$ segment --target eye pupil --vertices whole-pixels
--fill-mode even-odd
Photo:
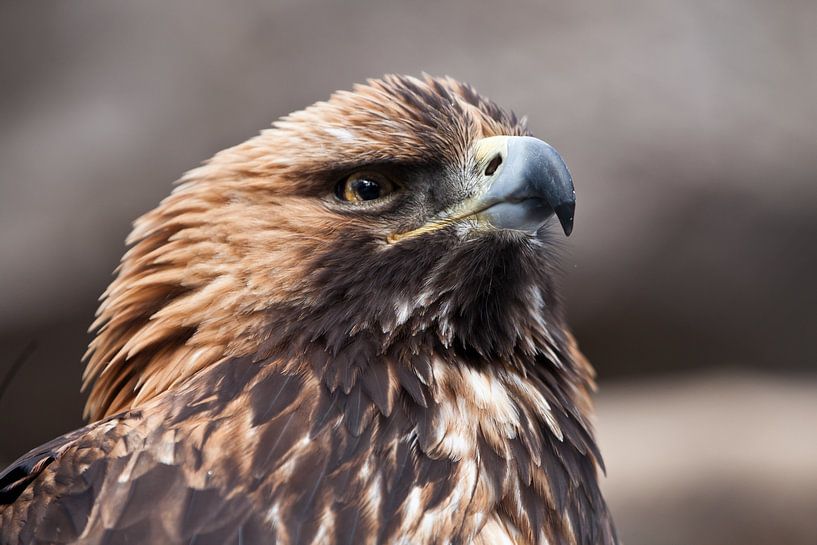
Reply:
[[[358,202],[378,200],[392,193],[394,189],[393,183],[385,176],[376,172],[369,172],[365,171],[352,174],[340,181],[336,187],[336,195],[338,199],[348,202]]]
[[[361,178],[352,182],[352,188],[362,201],[378,199],[381,193],[381,188],[379,183],[365,178]]]

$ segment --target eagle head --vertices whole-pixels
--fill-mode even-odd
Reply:
[[[339,525],[347,517],[374,542],[448,543],[613,544],[616,536],[595,476],[601,463],[590,425],[593,371],[577,349],[565,323],[553,281],[555,258],[549,219],[557,219],[566,235],[572,230],[575,198],[571,176],[556,150],[529,134],[522,121],[453,79],[386,76],[284,117],[254,138],[222,152],[182,177],[172,194],[137,221],[115,279],[102,297],[84,376],[90,394],[85,414],[93,420],[117,414],[155,428],[157,460],[164,460],[166,436],[178,442],[173,448],[203,462],[180,466],[191,484],[214,475],[230,498],[243,489],[256,504],[249,508],[279,531],[295,532],[288,542],[303,542],[328,519],[342,543],[355,542]]]
[[[570,350],[551,276],[555,261],[545,221],[555,215],[567,235],[572,230],[575,199],[571,177],[559,154],[549,145],[530,136],[524,122],[476,93],[471,87],[450,79],[386,76],[282,118],[258,136],[218,154],[183,177],[170,197],[137,221],[115,279],[104,294],[93,327],[98,332],[88,351],[84,385],[92,385],[85,415],[94,420],[138,404],[185,381],[196,372],[224,358],[276,350],[303,351],[315,346],[335,356],[357,338],[371,351],[383,353],[398,344],[414,352],[421,343],[438,345],[442,354],[476,363],[525,367],[524,360],[541,349]]]

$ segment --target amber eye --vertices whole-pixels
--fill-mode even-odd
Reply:
[[[359,172],[351,175],[340,182],[336,188],[336,196],[342,200],[352,202],[372,201],[384,197],[393,191],[394,186],[388,179],[379,174],[371,172]]]

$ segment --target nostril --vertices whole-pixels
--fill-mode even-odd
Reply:
[[[484,173],[486,176],[490,176],[494,174],[498,168],[502,163],[502,158],[501,154],[497,154],[489,163],[486,168]]]

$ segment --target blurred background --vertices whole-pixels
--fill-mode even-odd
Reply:
[[[249,138],[276,118],[362,80],[388,72],[446,74],[469,82],[499,103],[529,117],[534,133],[558,147],[570,166],[578,187],[576,232],[565,244],[562,283],[577,338],[599,371],[598,430],[608,465],[607,494],[625,542],[630,545],[817,544],[817,69],[817,4],[812,0],[625,0],[613,3],[578,1],[501,3],[470,0],[423,2],[356,1],[140,2],[0,2],[0,378],[29,347],[33,347],[0,401],[0,463],[5,464],[39,443],[81,424],[80,362],[98,296],[110,280],[132,220],[158,203],[176,178],[218,150]]]

